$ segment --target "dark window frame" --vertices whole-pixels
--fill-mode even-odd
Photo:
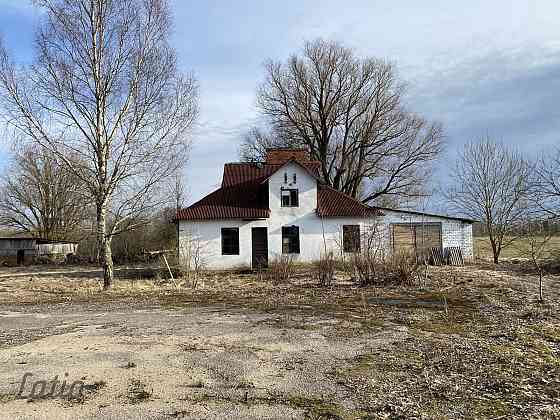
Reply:
[[[282,226],[282,254],[300,254],[300,241],[299,226]]]
[[[343,225],[343,249],[345,253],[355,253],[360,252],[361,248],[361,238],[360,225],[358,224],[356,225]]]
[[[222,255],[240,255],[239,232],[239,227],[226,227],[221,229],[221,239]],[[228,235],[233,235],[229,238]]]
[[[281,207],[299,207],[299,190],[296,188],[282,188],[280,198],[281,196]],[[287,204],[283,201],[286,196],[288,198],[288,202]],[[289,195],[284,195],[285,191],[289,192]]]

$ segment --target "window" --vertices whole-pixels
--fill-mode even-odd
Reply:
[[[299,227],[295,226],[288,226],[286,227],[282,227],[282,253],[287,254],[300,254]]]
[[[293,183],[296,183],[297,181],[297,177],[295,172],[293,175]]]
[[[298,202],[298,190],[296,189],[281,189],[281,206],[284,207],[298,207],[299,203]]]
[[[344,252],[351,253],[360,251],[360,225],[343,225],[343,246]]]
[[[287,184],[288,182],[288,174],[286,173],[284,173],[284,183]]]
[[[239,255],[239,228],[221,228],[222,248],[222,255]]]

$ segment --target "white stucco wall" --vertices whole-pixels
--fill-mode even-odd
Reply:
[[[271,215],[270,219],[253,221],[233,220],[199,221],[179,221],[179,249],[184,259],[188,253],[190,238],[199,245],[207,268],[218,269],[251,266],[252,256],[251,229],[255,227],[268,227],[268,253],[269,261],[282,254],[282,226],[299,226],[300,240],[300,253],[292,255],[297,262],[310,262],[319,258],[324,250],[326,241],[327,249],[339,252],[342,238],[342,225],[359,224],[362,229],[371,222],[358,218],[330,218],[321,220],[316,214],[317,202],[317,182],[307,171],[296,164],[287,164],[285,168],[272,175],[269,181],[269,204]],[[221,255],[221,228],[234,227],[239,228],[239,255]],[[299,189],[299,207],[282,207],[280,197],[281,187]],[[284,172],[288,173],[288,183],[284,184]],[[296,176],[296,183],[292,182],[294,172]]]
[[[290,163],[281,170],[272,175],[269,181],[269,204],[271,215],[269,219],[252,221],[235,220],[179,221],[179,250],[183,261],[188,260],[188,255],[194,248],[198,249],[205,268],[212,269],[224,269],[251,266],[252,251],[251,228],[256,227],[268,227],[268,256],[270,261],[282,253],[282,226],[299,226],[300,240],[300,254],[292,254],[298,262],[310,262],[319,258],[325,247],[325,242],[328,249],[340,254],[342,241],[342,225],[359,225],[362,234],[375,225],[381,225],[388,251],[392,249],[390,227],[392,223],[442,222],[442,246],[462,246],[465,258],[472,257],[472,225],[454,220],[389,211],[384,211],[385,216],[378,220],[358,218],[321,218],[316,215],[317,201],[317,182],[307,171],[296,164]],[[221,228],[234,227],[239,228],[239,255],[221,255]],[[282,187],[297,188],[299,192],[299,207],[281,207],[280,191]],[[288,174],[288,183],[284,184],[284,173]],[[295,172],[297,182],[292,181]]]

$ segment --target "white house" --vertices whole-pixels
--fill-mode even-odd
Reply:
[[[320,162],[310,161],[306,151],[297,149],[269,149],[264,163],[229,163],[225,165],[221,187],[187,208],[181,210],[177,213],[179,254],[182,261],[195,259],[209,269],[224,269],[259,266],[282,254],[289,254],[299,262],[310,262],[317,259],[327,250],[341,254],[357,252],[364,247],[368,232],[374,232],[384,251],[388,253],[400,250],[416,252],[431,248],[460,247],[465,258],[473,256],[472,221],[468,219],[368,206],[323,184],[319,178]]]

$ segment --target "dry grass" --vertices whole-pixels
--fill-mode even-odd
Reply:
[[[0,281],[0,303],[7,305],[48,303],[54,301],[84,301],[106,305],[110,300],[126,300],[131,306],[156,305],[166,308],[210,307],[274,314],[273,318],[262,321],[267,328],[312,330],[328,339],[337,340],[384,333],[390,329],[406,330],[406,338],[378,350],[358,353],[351,359],[337,362],[340,366],[326,376],[324,381],[334,381],[344,387],[355,403],[355,413],[374,418],[482,418],[491,417],[516,418],[554,418],[560,409],[560,276],[548,276],[545,283],[546,304],[538,304],[536,277],[514,270],[515,266],[501,263],[499,270],[491,264],[456,267],[430,267],[425,284],[406,286],[359,287],[338,271],[335,283],[329,288],[319,287],[309,268],[298,267],[288,281],[279,283],[250,274],[206,273],[197,288],[149,279],[118,279],[110,292],[99,292],[98,278],[62,277],[7,278]],[[352,417],[342,405],[323,407],[323,401],[290,400],[290,406],[314,408],[314,414],[327,412],[340,417]],[[130,388],[144,399],[150,399],[150,393],[140,386]],[[328,330],[318,321],[331,320]]]

